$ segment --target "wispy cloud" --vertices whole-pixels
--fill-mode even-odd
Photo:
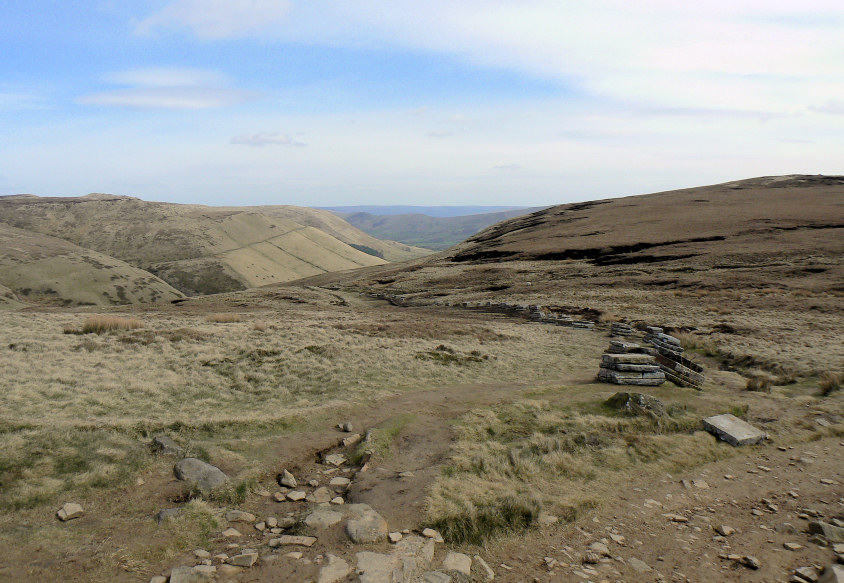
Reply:
[[[296,140],[287,134],[279,133],[258,133],[254,134],[246,134],[234,137],[230,141],[231,144],[252,146],[253,147],[263,147],[272,145],[276,145],[296,147],[304,147],[308,144]]]
[[[825,114],[844,115],[844,100],[830,100],[818,106],[813,106],[811,109],[816,112]]]
[[[521,169],[523,167],[519,164],[511,163],[509,164],[505,164],[495,165],[493,169],[499,170],[512,171]]]
[[[454,136],[454,132],[446,131],[435,131],[426,133],[426,136],[440,139],[447,138]]]
[[[159,28],[180,27],[187,27],[203,38],[219,39],[267,31],[285,19],[292,3],[284,0],[239,0],[235,2],[228,0],[176,0],[154,14],[138,23],[137,32],[147,34]]]
[[[192,87],[156,87],[152,88],[137,88],[100,92],[80,97],[77,102],[84,105],[149,109],[206,109],[230,106],[256,99],[260,95],[254,92],[232,89]]]
[[[205,109],[225,107],[257,99],[261,95],[255,92],[225,87],[229,79],[217,71],[200,69],[169,67],[158,67],[115,72],[105,76],[105,81],[118,85],[127,85],[131,87],[94,93],[77,98],[77,103],[85,105],[96,106],[150,109]]]

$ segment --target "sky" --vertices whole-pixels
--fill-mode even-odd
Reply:
[[[844,173],[844,4],[839,0],[710,0],[705,3],[658,0],[426,0],[301,1],[297,0],[2,0],[0,27],[0,195],[29,193],[52,197],[104,192],[179,203],[335,205],[382,204],[443,205],[546,205],[682,188],[766,175]]]

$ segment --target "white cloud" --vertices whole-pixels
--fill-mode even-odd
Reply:
[[[127,88],[99,92],[79,97],[76,102],[84,105],[149,109],[204,109],[226,107],[257,99],[261,95],[255,92],[225,87],[228,81],[226,76],[216,71],[203,69],[170,67],[154,67],[115,72],[105,76],[104,80],[108,83],[131,86]]]
[[[78,98],[77,102],[84,105],[149,109],[204,109],[231,106],[258,98],[258,93],[234,89],[195,87],[141,87],[95,93]]]
[[[270,145],[279,145],[297,147],[304,147],[308,144],[296,140],[287,134],[279,133],[257,133],[249,135],[242,135],[234,137],[230,140],[230,144],[242,145],[246,145],[254,147],[262,147]]]
[[[140,24],[143,30],[186,27],[201,37],[241,37],[344,47],[387,47],[447,53],[474,65],[508,69],[558,82],[585,95],[614,102],[665,107],[764,111],[772,114],[804,110],[819,100],[844,94],[844,38],[839,27],[822,24],[841,20],[840,0],[809,0],[799,3],[758,0],[712,0],[704,4],[661,0],[600,0],[561,2],[554,0],[463,0],[430,0],[423,4],[409,0],[363,0],[349,4],[319,0],[279,2],[254,0],[243,2],[176,0]]]
[[[173,67],[151,67],[147,68],[115,72],[105,76],[105,80],[116,85],[151,87],[186,87],[209,86],[223,86],[229,83],[226,76],[219,72],[204,69]]]
[[[264,31],[284,21],[291,4],[284,0],[177,0],[138,24],[137,29],[139,33],[148,33],[160,27],[189,27],[199,36],[205,38],[223,38]]]

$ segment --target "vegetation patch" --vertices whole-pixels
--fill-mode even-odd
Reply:
[[[415,358],[419,360],[430,361],[444,365],[464,365],[483,362],[489,359],[489,355],[483,354],[477,350],[473,350],[467,353],[461,352],[445,345],[439,345],[434,350],[416,353]]]
[[[450,542],[481,544],[488,539],[534,525],[540,509],[563,520],[573,520],[584,510],[606,503],[615,495],[617,484],[643,473],[677,472],[735,454],[732,448],[724,447],[699,428],[699,417],[677,407],[669,407],[670,415],[660,418],[620,416],[605,409],[601,401],[575,408],[553,405],[546,401],[530,400],[473,411],[463,418],[450,463],[433,487],[428,508],[427,521],[438,528]]]

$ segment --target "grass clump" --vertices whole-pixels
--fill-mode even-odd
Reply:
[[[505,533],[515,534],[532,526],[538,518],[542,508],[542,502],[534,495],[526,494],[521,496],[509,494],[479,505],[470,505],[461,512],[439,518],[431,523],[431,527],[439,531],[445,540],[455,544],[471,544],[482,545],[485,541]]]
[[[445,345],[439,345],[434,350],[416,353],[415,358],[419,360],[430,361],[444,365],[465,365],[471,363],[476,363],[483,362],[489,359],[489,355],[484,355],[477,350],[473,350],[467,353],[462,353],[452,348]]]
[[[112,331],[121,330],[132,330],[145,327],[143,321],[137,318],[106,315],[88,317],[82,324],[81,332],[77,332],[68,326],[64,327],[64,334],[78,333],[85,334],[93,333],[100,334]]]
[[[746,383],[745,390],[753,392],[758,392],[771,393],[771,379],[765,376],[754,376],[747,379]]]
[[[370,429],[367,434],[367,439],[358,445],[356,449],[350,457],[353,464],[359,464],[367,454],[377,459],[385,459],[390,457],[390,452],[393,442],[406,426],[416,419],[416,414],[410,413],[406,413],[391,418],[377,427]]]
[[[825,372],[820,376],[819,383],[820,392],[822,396],[828,396],[836,392],[841,390],[842,384],[842,374],[838,374],[830,372]]]
[[[243,318],[240,314],[232,313],[219,313],[215,314],[210,314],[206,317],[206,321],[213,323],[233,323],[242,322]]]

